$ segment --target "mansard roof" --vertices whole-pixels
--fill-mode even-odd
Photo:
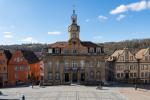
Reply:
[[[40,61],[39,60],[37,56],[35,55],[33,51],[27,50],[21,50],[22,53],[24,57],[28,62],[30,64],[36,63]]]
[[[54,43],[49,45],[49,47],[54,48],[58,48],[56,47],[60,48],[64,48],[70,43],[66,42],[62,41],[63,42],[56,42]],[[100,47],[100,45],[98,45],[92,42],[88,41],[81,41],[81,45],[82,45],[86,47]]]
[[[147,51],[150,49],[148,48],[144,49],[142,49],[137,52],[135,56],[136,56],[137,59],[142,59]]]
[[[67,46],[68,44],[68,42],[67,42],[61,41],[63,42],[57,42],[49,45],[49,47],[55,48],[59,47],[57,48],[63,48]]]
[[[84,46],[89,47],[97,47],[100,46],[92,42],[88,41],[83,41],[80,43]]]

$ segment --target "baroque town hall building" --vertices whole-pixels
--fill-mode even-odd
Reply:
[[[75,83],[82,84],[93,84],[97,83],[101,81],[105,81],[106,77],[105,72],[105,54],[102,45],[98,45],[94,43],[87,41],[81,41],[80,38],[80,26],[77,25],[77,15],[75,14],[75,10],[73,10],[73,15],[72,13],[71,20],[72,22],[70,26],[68,27],[68,31],[70,35],[69,40],[66,42],[58,42],[48,45],[46,49],[45,47],[43,50],[44,72],[44,84],[47,85],[67,84]]]

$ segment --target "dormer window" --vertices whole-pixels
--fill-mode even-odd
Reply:
[[[52,49],[48,49],[48,53],[52,53]]]
[[[94,48],[89,48],[89,53],[94,53]]]
[[[56,54],[60,53],[60,49],[59,48],[55,48],[55,53],[58,53]]]
[[[96,52],[99,53],[101,53],[101,48],[96,48]]]

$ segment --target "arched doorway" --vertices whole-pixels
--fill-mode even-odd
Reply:
[[[129,73],[125,73],[125,79],[129,79]]]
[[[65,82],[69,82],[69,73],[65,73]]]
[[[78,73],[74,72],[72,74],[72,82],[76,83],[77,81],[77,74]]]
[[[85,81],[85,73],[81,73],[81,81]]]

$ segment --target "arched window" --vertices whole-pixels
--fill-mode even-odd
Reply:
[[[52,69],[52,64],[50,60],[48,63],[48,71],[50,72]]]
[[[84,67],[84,60],[82,60],[80,61],[81,67]]]
[[[60,65],[58,60],[56,63],[56,71],[59,71],[59,65]]]
[[[99,70],[97,73],[96,71],[96,79],[99,80],[101,79]]]
[[[56,73],[56,80],[59,80],[60,78],[60,74],[58,73]]]
[[[94,78],[94,72],[92,70],[90,73],[90,79],[93,80]]]

